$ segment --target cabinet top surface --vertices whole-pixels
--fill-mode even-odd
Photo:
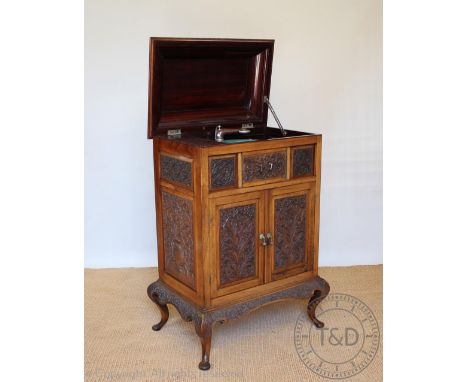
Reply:
[[[282,136],[279,129],[268,127],[264,129],[253,130],[248,134],[242,134],[238,133],[230,134],[225,137],[225,142],[216,142],[214,139],[213,131],[210,130],[198,132],[193,131],[183,132],[180,136],[170,137],[165,134],[161,134],[157,136],[158,139],[166,141],[172,141],[184,144],[203,148],[218,147],[230,147],[240,145],[247,143],[256,143],[270,141],[278,141],[282,140],[286,141],[293,138],[316,136],[318,134],[315,134],[297,131],[287,130],[288,135],[285,137]],[[245,142],[230,143],[230,140],[245,140]]]
[[[225,126],[239,125],[243,123],[251,123],[255,126],[267,126],[268,110],[264,102],[264,96],[269,96],[273,54],[274,40],[218,39],[195,39],[161,38],[152,37],[150,41],[148,138],[154,138],[157,134],[170,129],[182,128],[183,131],[199,131],[203,128],[212,128],[219,124]]]

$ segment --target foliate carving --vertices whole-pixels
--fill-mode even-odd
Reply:
[[[194,250],[193,227],[193,220],[192,201],[188,199],[163,191],[162,196],[163,233],[165,260],[165,271],[169,274],[193,289],[195,284],[194,279]]]
[[[192,166],[191,162],[175,158],[175,157],[162,154],[160,156],[160,177],[166,180],[177,183],[192,190]]]
[[[286,178],[287,160],[286,151],[278,151],[280,152],[275,152],[251,155],[247,155],[243,157],[243,182],[250,182],[258,180],[264,180],[274,178]]]
[[[313,175],[314,148],[313,146],[312,146],[308,147],[300,148],[293,149],[293,170],[292,168],[293,177],[307,176],[308,174],[309,176]]]
[[[147,292],[149,297],[157,304],[161,311],[161,321],[157,324],[153,326],[153,330],[160,330],[167,321],[169,315],[167,307],[167,304],[173,304],[180,314],[183,320],[194,322],[195,330],[200,339],[202,347],[202,360],[199,364],[199,369],[206,370],[210,368],[209,358],[210,354],[212,330],[212,325],[216,323],[222,323],[239,317],[266,304],[276,301],[291,298],[310,298],[307,308],[309,316],[313,322],[318,327],[325,325],[316,318],[315,311],[318,304],[328,295],[330,288],[328,283],[323,279],[317,276],[309,280],[287,289],[265,295],[246,301],[224,307],[207,310],[197,305],[180,295],[175,291],[166,285],[162,280],[158,280],[148,286]]]
[[[235,187],[237,183],[236,170],[236,157],[235,156],[231,157],[227,157],[221,158],[211,159],[210,164],[210,174],[211,178],[210,189],[212,190],[224,188]]]
[[[220,278],[220,284],[223,285],[256,275],[256,258],[257,244],[256,235],[257,230],[256,223],[256,204],[245,205],[220,209],[219,228]]]
[[[263,305],[276,301],[290,298],[301,299],[310,298],[308,309],[315,309],[318,304],[329,294],[330,287],[327,281],[317,275],[312,279],[304,282],[293,287],[232,305],[222,308],[206,310],[196,305],[180,295],[165,284],[162,280],[158,280],[148,286],[147,293],[150,298],[160,304],[170,304],[174,305],[184,321],[194,321],[195,325],[207,324],[207,325],[226,321],[237,318]]]
[[[306,249],[306,208],[307,206],[306,195],[299,195],[280,198],[275,200],[274,213],[274,263],[275,269],[286,269],[290,267],[304,262]]]

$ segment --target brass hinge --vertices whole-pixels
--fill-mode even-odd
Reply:
[[[181,129],[170,129],[166,131],[169,138],[177,138],[181,136]]]

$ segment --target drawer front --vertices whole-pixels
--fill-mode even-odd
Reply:
[[[291,148],[292,154],[292,178],[307,176],[314,176],[314,145],[295,147]]]
[[[210,191],[212,191],[237,187],[237,157],[234,153],[234,155],[228,155],[222,156],[210,157],[209,162],[209,179]]]
[[[279,150],[264,152],[258,152],[242,154],[242,175],[243,185],[252,185],[272,182],[287,179],[288,158],[286,149]]]

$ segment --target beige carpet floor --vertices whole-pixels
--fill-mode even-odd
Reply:
[[[153,268],[128,268],[124,269],[85,269],[85,382],[122,381],[323,381],[328,380],[311,371],[300,359],[294,343],[295,326],[299,316],[305,312],[306,300],[293,300],[274,303],[261,308],[241,318],[222,325],[214,325],[211,353],[211,370],[203,372],[197,366],[201,356],[201,348],[192,324],[183,321],[173,306],[169,305],[170,319],[160,332],[151,331],[151,326],[159,321],[159,311],[146,295],[146,287],[157,278],[157,270]],[[346,267],[321,268],[319,273],[331,284],[331,293],[344,293],[354,296],[366,304],[374,314],[380,327],[380,343],[375,357],[363,371],[345,381],[382,381],[382,266]]]

